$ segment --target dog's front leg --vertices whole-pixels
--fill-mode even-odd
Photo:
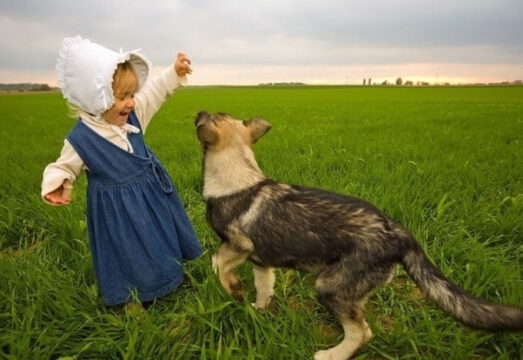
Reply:
[[[245,291],[245,287],[237,275],[233,270],[235,267],[243,262],[247,259],[249,252],[241,251],[236,250],[227,243],[222,243],[222,244],[216,253],[212,257],[213,266],[219,277],[221,283],[226,292],[239,301],[243,301]]]
[[[253,307],[259,310],[265,309],[269,304],[274,292],[275,276],[274,269],[269,267],[263,267],[258,265],[254,265],[253,268],[254,277],[254,281],[256,289],[256,302],[251,304]]]

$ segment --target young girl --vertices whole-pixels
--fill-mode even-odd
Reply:
[[[153,153],[144,143],[143,134],[153,115],[176,88],[186,84],[186,74],[191,74],[190,60],[180,52],[174,64],[155,78],[146,82],[150,66],[147,60],[135,51],[117,53],[78,36],[65,39],[57,61],[58,83],[78,121],[66,138],[59,159],[45,168],[42,185],[42,198],[51,205],[69,204],[72,185],[84,169],[87,175],[87,215],[90,244],[95,272],[104,303],[108,306],[130,302],[131,292],[135,291],[140,301],[146,302],[169,293],[179,285],[183,278],[182,259],[196,259],[202,251],[183,206],[167,173]]]

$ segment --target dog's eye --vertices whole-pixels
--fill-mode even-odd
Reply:
[[[220,117],[212,117],[211,120],[216,126],[218,126],[222,124],[224,119]]]

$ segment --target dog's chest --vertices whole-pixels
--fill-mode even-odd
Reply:
[[[230,228],[231,224],[235,223],[240,216],[247,210],[249,204],[245,203],[239,197],[223,197],[225,198],[209,199],[207,201],[207,207],[206,214],[207,220],[214,230],[220,235],[225,233]]]
[[[206,199],[207,207],[206,214],[207,220],[216,232],[224,232],[233,222],[237,221],[243,214],[247,213],[253,204],[254,200],[265,186],[266,182],[260,182],[260,183],[248,189],[231,195],[219,197],[211,197]]]
[[[209,201],[207,204],[206,217],[208,222],[216,232],[220,233],[225,231],[227,227],[231,222],[233,218],[222,206],[214,201]]]

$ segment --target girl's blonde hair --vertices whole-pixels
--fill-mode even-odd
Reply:
[[[117,89],[119,90],[133,94],[138,90],[139,85],[138,78],[134,69],[129,61],[127,61],[118,64],[113,76],[112,88],[113,90],[113,95],[116,96]],[[74,104],[70,102],[67,102],[68,113],[68,117],[75,119],[79,119],[81,110],[79,106]]]
[[[116,96],[117,91],[133,94],[137,91],[139,86],[137,74],[129,61],[124,62],[119,64],[115,72],[113,77],[113,81],[112,85],[113,93]]]

